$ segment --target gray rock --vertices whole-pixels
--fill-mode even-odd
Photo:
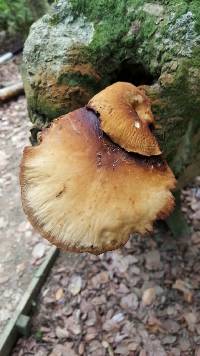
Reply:
[[[77,275],[74,275],[71,280],[69,285],[68,288],[70,292],[73,296],[78,295],[81,290],[82,284],[82,280],[81,276]]]
[[[46,247],[44,243],[40,242],[41,243],[36,244],[32,252],[32,257],[33,255],[34,259],[39,259],[43,257],[45,253],[46,249]]]
[[[122,298],[120,304],[122,308],[127,309],[133,309],[133,310],[137,309],[138,305],[138,299],[137,295],[136,295],[132,293],[127,295],[123,297]]]
[[[145,258],[146,262],[146,268],[149,270],[155,270],[159,269],[161,265],[160,264],[160,254],[158,250],[155,249],[150,251],[146,254]]]
[[[155,301],[156,297],[156,292],[155,288],[149,288],[145,290],[142,297],[142,302],[144,306],[148,306],[150,305]]]

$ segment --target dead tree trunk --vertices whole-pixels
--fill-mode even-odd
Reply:
[[[190,1],[186,8],[184,0],[179,0],[179,6],[174,6],[173,2],[157,3],[135,0],[131,6],[121,0],[111,1],[102,7],[102,1],[86,0],[84,2],[59,0],[59,6],[54,5],[48,17],[44,17],[33,27],[27,40],[24,51],[23,75],[30,116],[35,127],[39,128],[47,124],[54,118],[86,104],[91,96],[110,83],[118,80],[131,82],[137,85],[145,85],[145,90],[152,100],[153,110],[158,123],[156,133],[160,141],[163,152],[179,180],[180,187],[184,185],[199,172],[200,160],[200,65],[199,57],[200,49],[200,18],[196,1]],[[41,1],[34,2],[29,0],[37,9]]]

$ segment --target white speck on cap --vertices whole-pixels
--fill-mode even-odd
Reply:
[[[140,122],[138,121],[136,121],[134,125],[135,125],[136,128],[140,128]]]

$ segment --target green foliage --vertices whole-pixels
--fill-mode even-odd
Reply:
[[[44,0],[0,0],[0,30],[4,30],[11,34],[18,32],[21,37],[25,37],[27,35],[30,25],[49,10],[49,4],[53,4],[54,0],[48,0],[50,1]]]
[[[26,0],[0,0],[0,29],[8,31],[9,33],[13,33],[19,31],[21,35],[22,34],[27,32],[29,27],[33,21],[32,15]]]

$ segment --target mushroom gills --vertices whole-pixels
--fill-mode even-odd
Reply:
[[[122,82],[118,82],[106,88],[92,98],[88,103],[87,107],[94,110],[99,116],[102,130],[109,136],[112,141],[116,143],[127,151],[130,152],[138,153],[145,156],[160,155],[161,151],[157,141],[152,132],[155,122],[151,109],[150,101],[142,89],[140,89],[129,83]]]
[[[102,122],[92,109],[82,108],[54,120],[50,127],[42,132],[40,145],[25,148],[21,164],[20,177],[23,208],[32,224],[41,235],[65,251],[88,252],[98,254],[121,247],[126,243],[130,235],[135,232],[143,234],[152,230],[153,221],[160,217],[165,218],[173,208],[174,200],[170,191],[175,185],[175,179],[171,170],[161,156],[146,157],[134,152],[129,153],[123,148],[111,141],[110,136],[102,131]]]

